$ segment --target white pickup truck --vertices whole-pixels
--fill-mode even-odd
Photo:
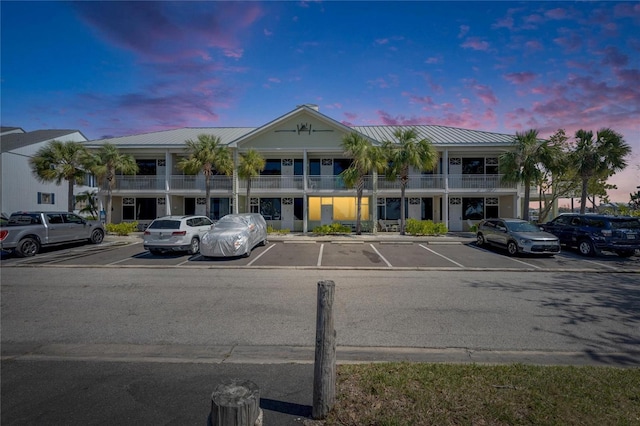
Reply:
[[[105,233],[104,227],[100,221],[89,221],[82,217],[73,213],[65,212],[15,212],[9,217],[8,223],[0,228],[0,250],[11,251],[19,257],[26,257],[33,256],[39,252],[41,247],[80,241],[88,241],[96,245],[103,241]]]

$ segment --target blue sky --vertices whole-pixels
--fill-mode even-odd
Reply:
[[[183,127],[220,126],[260,126],[304,103],[316,103],[324,114],[348,125],[409,124],[434,124],[514,134],[535,127],[544,138],[563,127],[571,136],[579,128],[594,130],[608,126],[621,133],[634,150],[628,169],[610,180],[621,189],[611,194],[614,201],[626,202],[640,183],[640,2],[455,2],[328,1],[322,2],[14,2],[0,2],[1,30],[1,124],[25,129],[68,128],[80,130],[90,139]]]

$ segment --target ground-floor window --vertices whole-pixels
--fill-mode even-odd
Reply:
[[[267,220],[281,220],[281,211],[282,211],[280,198],[260,198],[260,214]]]
[[[314,221],[321,221],[323,206],[330,206],[332,210],[332,220],[339,221],[352,221],[356,220],[357,210],[357,197],[309,197],[309,220]],[[369,197],[363,197],[361,201],[361,220],[368,220],[370,216],[369,201]]]
[[[227,198],[211,198],[210,201],[211,219],[217,220],[228,214],[232,213],[232,206],[231,199]]]
[[[401,198],[378,198],[377,213],[378,219],[385,220],[399,220],[401,215]],[[433,198],[427,198],[405,197],[405,219],[406,219],[412,216],[409,206],[415,204],[420,204],[420,217],[414,217],[415,219],[426,220],[433,220]],[[416,211],[412,215],[417,216]]]
[[[129,197],[123,199],[123,220],[127,221],[140,220],[152,220],[156,218],[157,206],[157,198],[127,198]]]
[[[479,220],[487,218],[495,218],[499,217],[499,205],[498,198],[492,197],[462,197],[463,220]]]

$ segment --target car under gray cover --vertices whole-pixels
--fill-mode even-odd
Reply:
[[[200,249],[200,253],[206,257],[220,257],[249,256],[253,248],[259,244],[263,245],[267,243],[267,225],[265,220],[262,215],[255,213],[248,213],[244,214],[230,214],[223,217],[214,225],[213,229],[205,234],[202,238]]]

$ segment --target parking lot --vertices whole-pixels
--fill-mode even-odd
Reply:
[[[475,270],[558,271],[566,270],[604,272],[629,272],[640,273],[640,257],[621,258],[614,254],[606,254],[586,259],[568,248],[556,256],[525,256],[509,257],[503,250],[477,247],[472,240],[431,242],[407,240],[403,241],[357,240],[348,241],[312,240],[284,240],[271,241],[265,246],[255,248],[249,257],[219,258],[205,258],[199,254],[191,255],[184,253],[154,255],[143,249],[141,240],[135,238],[127,240],[111,240],[97,246],[89,245],[74,245],[47,249],[32,258],[19,258],[12,256],[2,256],[1,267],[23,267],[28,266],[67,267],[138,268],[289,268],[308,269],[313,268],[346,269]]]

